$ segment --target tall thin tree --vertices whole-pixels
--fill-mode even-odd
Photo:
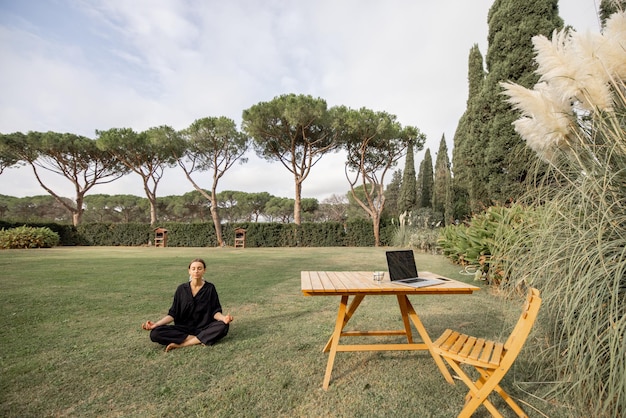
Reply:
[[[503,94],[500,82],[511,81],[527,87],[534,85],[538,79],[531,37],[541,34],[549,37],[555,29],[563,28],[563,21],[558,14],[558,0],[527,0],[522,8],[518,0],[496,0],[488,12],[488,50],[486,56],[487,74],[478,102],[480,113],[480,126],[472,138],[472,158],[479,158],[474,177],[481,182],[478,186],[487,185],[487,195],[478,195],[480,204],[487,206],[496,203],[503,204],[520,197],[525,191],[528,172],[537,160],[536,155],[526,147],[520,136],[515,132],[512,124],[517,116]]]
[[[619,11],[626,11],[626,1],[622,0],[601,0],[599,8],[599,14],[600,24],[602,28],[603,28],[607,19],[613,14]]]
[[[411,140],[407,147],[405,162],[405,166],[403,172],[402,180],[398,202],[398,211],[400,215],[404,217],[417,207],[417,187],[416,180],[417,182],[414,159],[414,145]]]
[[[435,212],[441,213],[444,216],[444,220],[447,224],[452,216],[450,206],[451,208],[451,183],[452,181],[450,169],[450,163],[445,135],[442,136],[436,158],[434,170],[434,177],[432,201],[432,207]]]
[[[476,143],[480,137],[477,130],[481,120],[481,110],[477,103],[477,99],[483,87],[485,74],[483,57],[477,44],[474,44],[470,50],[468,60],[468,98],[466,104],[466,110],[460,119],[453,139],[454,143],[452,161],[454,199],[455,205],[455,218],[468,218],[472,211],[472,201],[478,200],[476,194],[482,194],[477,191],[479,184],[473,183],[477,172],[477,164],[482,154],[475,155],[472,149],[472,142]]]
[[[397,169],[393,172],[391,181],[387,186],[385,190],[386,204],[385,213],[390,217],[394,218],[398,218],[401,213],[399,210],[399,199],[401,191],[402,179],[403,175],[402,170]]]
[[[428,147],[425,152],[424,158],[420,164],[420,167],[417,181],[418,199],[417,204],[418,208],[432,208],[433,190],[433,167],[431,153]]]

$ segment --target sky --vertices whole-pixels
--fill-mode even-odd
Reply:
[[[227,116],[240,126],[242,110],[284,94],[303,94],[324,99],[329,107],[343,105],[357,109],[362,107],[394,114],[403,126],[415,126],[428,137],[424,149],[429,148],[434,162],[441,138],[445,136],[450,156],[457,122],[465,110],[468,91],[467,64],[470,48],[477,43],[484,57],[487,51],[487,14],[494,0],[425,1],[421,0],[96,0],[0,0],[0,133],[39,131],[69,132],[95,139],[95,131],[126,127],[139,131],[164,124],[182,130],[199,118]],[[250,150],[247,163],[233,166],[218,183],[218,191],[268,192],[279,197],[294,197],[294,178],[281,164],[263,160]],[[330,154],[318,161],[303,184],[302,197],[323,200],[333,195],[344,195],[350,189],[344,173],[344,154]],[[559,15],[578,31],[600,32],[596,11],[600,0],[559,0]],[[46,194],[29,167],[7,169],[0,176],[0,195],[22,197]],[[112,183],[95,186],[88,194],[133,194],[144,197],[140,176],[130,174]],[[157,189],[157,196],[181,195],[194,189],[178,167],[167,170]],[[44,182],[63,197],[74,198],[74,186],[60,175],[46,175]],[[212,180],[209,172],[194,176],[202,188],[210,189]],[[424,150],[415,154],[416,169],[423,158]],[[388,172],[385,185],[392,180]]]

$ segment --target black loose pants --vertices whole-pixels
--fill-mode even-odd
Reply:
[[[178,325],[165,325],[157,327],[151,330],[150,337],[152,341],[163,345],[167,345],[171,343],[180,344],[190,335],[194,335],[205,345],[212,345],[220,339],[227,335],[230,326],[219,320],[211,322],[205,329],[194,329],[189,327]]]

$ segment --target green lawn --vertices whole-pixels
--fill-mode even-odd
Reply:
[[[321,351],[333,328],[339,297],[303,297],[300,291],[300,270],[367,270],[386,269],[384,248],[277,248],[273,249],[141,248],[76,248],[0,251],[0,313],[6,324],[0,329],[0,417],[178,416],[243,417],[341,416],[452,417],[460,411],[466,390],[462,384],[448,385],[427,353],[403,352],[338,353],[329,390],[321,390],[327,356]],[[187,263],[196,256],[206,259],[209,272],[205,278],[216,284],[224,310],[235,317],[228,336],[213,347],[196,346],[165,353],[162,347],[151,342],[139,324],[148,319],[157,320],[167,313],[176,286],[187,279]],[[449,326],[493,338],[507,334],[520,306],[493,296],[488,288],[471,295],[410,297],[432,338]],[[401,328],[400,314],[394,297],[367,297],[350,324],[350,329]],[[563,410],[530,394],[536,388],[526,383],[522,358],[503,382],[508,392],[519,399],[530,416],[569,416]],[[419,269],[433,271],[464,282],[472,279],[442,257],[416,254]],[[482,407],[478,416],[490,416]]]

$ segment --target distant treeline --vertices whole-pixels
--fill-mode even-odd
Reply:
[[[251,193],[239,191],[223,191],[217,194],[217,200],[222,223],[251,222],[264,222],[293,223],[294,199],[274,196],[267,192]],[[83,221],[87,223],[150,223],[150,206],[147,198],[134,195],[116,195],[94,194],[85,196],[83,204]],[[49,195],[18,197],[0,195],[0,219],[13,222],[39,222],[72,223],[72,213],[56,199]],[[157,198],[158,222],[183,222],[192,223],[211,222],[211,201],[206,199],[199,191],[193,191],[180,195],[172,195]],[[343,222],[347,220],[366,219],[367,215],[347,192],[346,195],[334,195],[321,202],[314,198],[302,198],[302,218],[304,222]],[[393,210],[395,201],[392,196],[388,196],[388,208],[382,213],[387,217],[398,217],[397,213]],[[72,205],[76,204],[70,199],[66,199],[66,204]]]
[[[375,245],[371,221],[362,219],[343,222],[304,223],[300,225],[270,222],[240,222],[232,224],[228,223],[222,226],[225,246],[234,246],[235,228],[245,228],[245,247],[318,247],[341,246],[371,246]],[[154,244],[155,229],[147,223],[83,223],[76,227],[69,224],[48,223],[42,222],[25,224],[32,227],[46,227],[59,234],[61,246],[146,246]],[[214,247],[218,245],[215,230],[212,223],[192,223],[164,222],[158,226],[167,230],[166,234],[168,247]],[[385,222],[381,227],[381,245],[389,245],[392,241],[397,227],[390,223]],[[0,221],[0,229],[8,229],[24,225],[23,223]]]

